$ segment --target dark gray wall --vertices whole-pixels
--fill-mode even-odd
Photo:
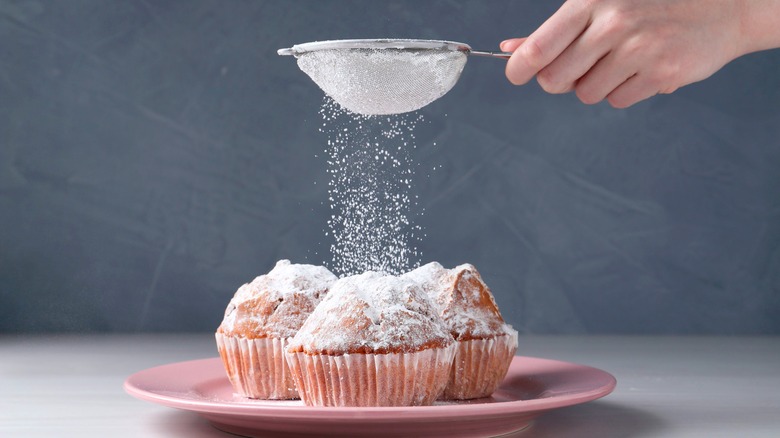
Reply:
[[[213,331],[236,287],[269,269],[278,258],[317,264],[328,258],[326,185],[323,135],[318,132],[322,93],[297,67],[293,59],[275,55],[276,49],[311,40],[376,37],[409,37],[459,40],[489,50],[505,37],[527,35],[557,8],[554,2],[522,1],[418,2],[122,1],[1,1],[0,6],[0,332],[77,331]],[[424,109],[415,156],[422,168],[443,167],[417,181],[427,236],[420,246],[426,261],[475,264],[492,288],[507,319],[524,333],[780,333],[780,51],[752,54],[734,62],[708,80],[623,110],[581,104],[572,96],[547,96],[536,84],[514,88],[503,77],[503,61],[471,58],[459,83],[448,95]]]

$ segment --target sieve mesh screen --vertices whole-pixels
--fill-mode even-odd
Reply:
[[[467,54],[458,50],[406,49],[351,49],[320,50],[304,53],[298,56],[298,65],[324,92],[349,111],[366,115],[383,115],[410,112],[421,108],[446,94],[456,83],[467,61]]]

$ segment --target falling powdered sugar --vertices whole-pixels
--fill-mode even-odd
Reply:
[[[418,210],[417,196],[411,195],[416,166],[409,153],[416,147],[414,129],[422,119],[422,115],[362,116],[347,111],[327,97],[320,112],[323,118],[322,130],[327,136],[327,171],[331,177],[328,190],[332,215],[327,225],[334,242],[331,246],[332,260],[331,270],[342,276],[358,274],[367,271],[375,271],[398,275],[420,265],[421,256],[415,244],[420,240],[421,228],[414,223],[415,216],[424,212]]]

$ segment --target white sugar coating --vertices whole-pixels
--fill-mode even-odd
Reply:
[[[310,291],[319,291],[326,289],[337,279],[335,275],[323,266],[304,264],[293,264],[288,259],[278,260],[272,270],[266,274],[256,277],[251,283],[243,285],[237,292],[231,301],[241,301],[254,297],[259,290],[277,297],[285,297],[290,294],[297,293],[306,293]]]
[[[340,276],[352,275],[368,271],[375,271],[399,274],[419,265],[420,255],[416,245],[422,233],[421,227],[414,222],[417,216],[423,214],[412,191],[415,172],[419,164],[413,161],[410,153],[416,148],[414,129],[422,119],[422,115],[362,116],[344,110],[327,98],[320,112],[323,118],[322,130],[327,136],[327,172],[331,175],[328,191],[332,214],[328,224],[329,234],[333,240],[331,247],[332,260],[329,267]]]
[[[313,79],[320,88],[342,106],[352,112],[367,115],[377,115],[398,114],[417,110],[446,94],[456,83],[467,60],[467,55],[459,51],[438,50],[364,49],[335,49],[309,52],[298,56],[298,67]]]
[[[515,332],[510,325],[505,323],[499,312],[498,307],[490,290],[483,280],[474,266],[470,264],[463,264],[451,269],[447,269],[437,262],[431,262],[401,276],[419,284],[436,305],[442,318],[455,338],[486,338]]]
[[[439,294],[438,292],[444,288],[443,285],[453,282],[452,274],[449,269],[444,268],[440,263],[434,261],[421,266],[402,275],[402,277],[412,280],[419,284],[428,295],[434,300]]]
[[[337,280],[336,276],[325,267],[305,264],[293,264],[288,260],[279,260],[271,271],[264,275],[258,276],[250,283],[242,285],[228,304],[220,329],[227,334],[239,329],[238,325],[260,328],[274,337],[292,337],[311,311],[321,300],[332,284]],[[273,304],[272,311],[269,311],[267,304]],[[306,312],[303,306],[311,309]]]
[[[454,340],[439,316],[433,304],[418,284],[408,279],[376,272],[367,272],[359,275],[342,278],[333,284],[328,294],[303,325],[296,336],[290,341],[288,351],[301,350],[310,353],[338,354],[351,353],[382,353],[400,351],[411,352],[430,347],[450,345]]]

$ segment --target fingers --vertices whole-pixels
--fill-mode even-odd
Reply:
[[[608,102],[615,108],[626,108],[634,104],[658,94],[658,89],[653,82],[640,75],[634,75],[607,95]]]
[[[502,52],[514,52],[527,38],[513,38],[501,42],[499,46]]]
[[[590,104],[594,104],[601,101],[614,90],[633,76],[637,71],[636,61],[632,59],[628,59],[619,52],[613,51],[606,55],[593,66],[588,72],[577,81],[575,88],[576,95],[583,103]]]
[[[579,79],[583,76],[601,59],[610,51],[611,41],[591,25],[554,60],[537,74],[537,80],[542,88],[549,93],[557,94],[571,91]]]
[[[521,44],[515,47],[514,53],[507,63],[506,75],[510,82],[516,85],[521,85],[526,83],[561,54],[583,31],[588,25],[590,18],[590,10],[582,6],[586,2],[574,1],[567,1],[558,11],[543,24]],[[508,48],[515,43],[507,43]]]
[[[581,101],[590,104],[607,99],[612,106],[623,108],[659,93],[671,93],[679,87],[704,79],[733,59],[733,31],[734,5],[729,2],[723,2],[722,8],[700,8],[705,0],[665,0],[651,1],[629,0],[567,0],[560,9],[527,38],[513,38],[502,42],[501,49],[513,53],[506,65],[506,76],[512,84],[521,85],[535,77],[544,90],[551,93],[562,93],[574,90]]]

